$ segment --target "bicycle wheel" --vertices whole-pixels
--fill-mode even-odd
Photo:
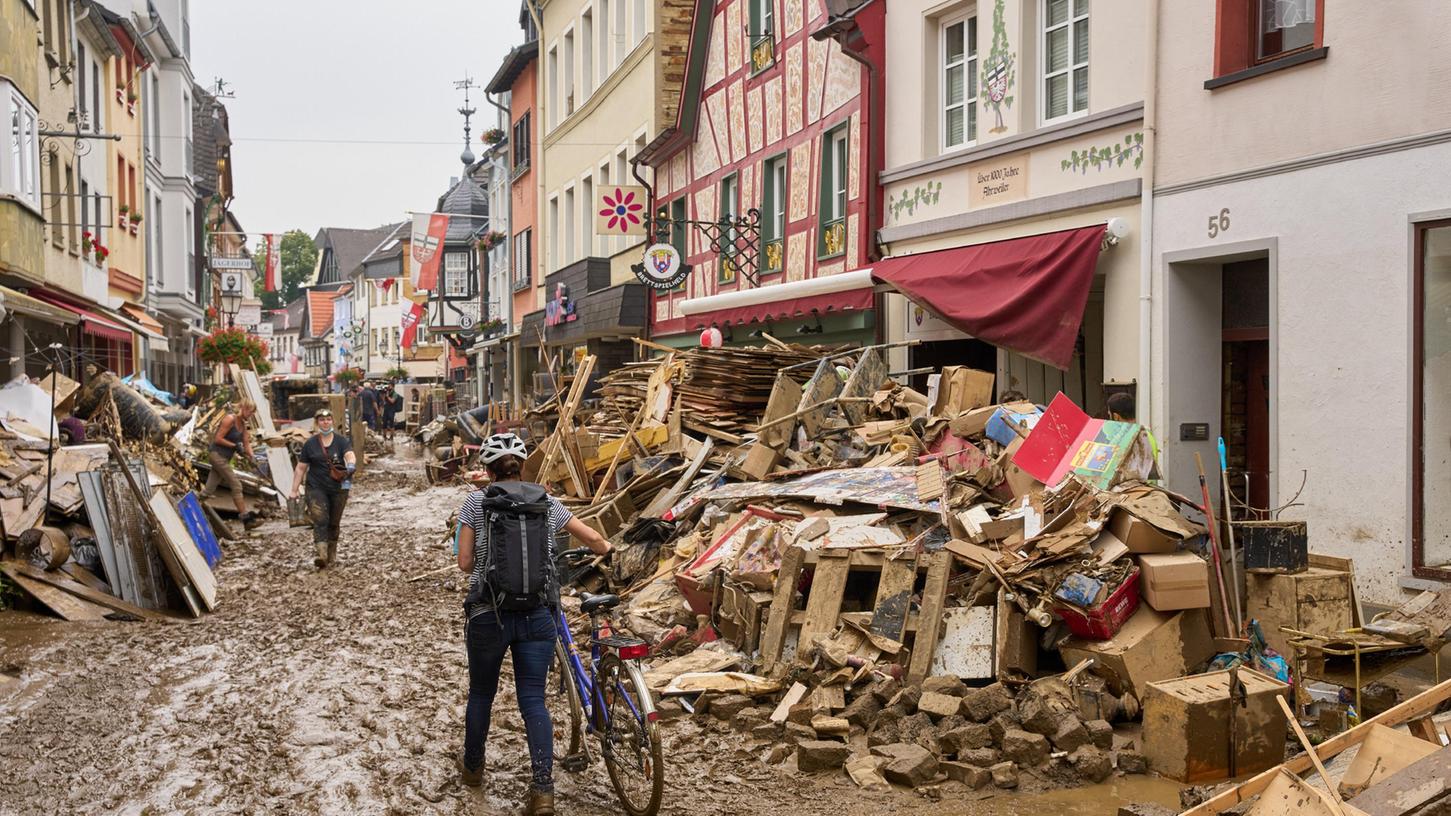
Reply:
[[[556,641],[554,668],[549,685],[546,690],[546,703],[551,716],[554,738],[554,756],[557,761],[562,761],[567,757],[581,753],[583,745],[583,709],[570,667],[569,654],[562,642]]]
[[[646,713],[651,706],[649,692],[638,670],[632,672],[616,655],[606,654],[598,664],[598,681],[607,720],[601,735],[603,757],[613,786],[626,812],[632,816],[654,816],[658,811],[663,793],[664,775],[661,742],[657,723],[648,721]]]

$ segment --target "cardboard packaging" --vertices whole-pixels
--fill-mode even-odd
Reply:
[[[1141,575],[1140,585],[1144,600],[1153,608],[1160,611],[1172,611],[1210,607],[1210,597],[1208,563],[1191,552],[1166,554],[1147,554],[1139,556]]]
[[[995,374],[962,366],[945,366],[935,384],[935,393],[929,376],[929,397],[934,397],[932,413],[937,416],[950,416],[989,405],[992,401]]]
[[[724,584],[717,616],[717,628],[723,638],[738,645],[747,655],[752,654],[757,650],[765,615],[771,604],[773,593],[769,591],[754,590],[746,585],[728,580]]]
[[[1284,762],[1287,724],[1275,698],[1289,694],[1289,685],[1245,667],[1148,683],[1143,699],[1143,752],[1152,771],[1184,783],[1202,783],[1255,774]],[[1232,693],[1232,675],[1237,675],[1243,690]]]
[[[1138,554],[1173,553],[1177,550],[1180,539],[1166,533],[1150,523],[1120,508],[1116,508],[1110,513],[1108,531],[1127,547],[1128,552]]]
[[[1013,463],[1046,485],[1058,485],[1070,472],[1102,490],[1122,481],[1148,478],[1153,464],[1152,453],[1137,424],[1093,419],[1063,394],[1059,392],[1022,446],[1012,458]]]
[[[1216,653],[1205,610],[1195,609],[1172,613],[1163,613],[1142,606],[1111,639],[1100,641],[1072,638],[1058,648],[1066,666],[1073,666],[1087,657],[1097,660],[1096,669],[1106,670],[1111,689],[1117,694],[1132,693],[1141,699],[1148,683],[1184,676],[1208,661]]]
[[[1281,626],[1319,635],[1332,635],[1354,626],[1352,606],[1352,577],[1350,572],[1313,566],[1298,574],[1246,574],[1246,617],[1259,620],[1266,639],[1272,648],[1288,657],[1288,636],[1280,631]]]

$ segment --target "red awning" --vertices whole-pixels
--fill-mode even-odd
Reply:
[[[778,322],[809,317],[814,309],[821,316],[846,312],[871,310],[874,304],[874,293],[872,287],[858,289],[825,294],[801,296],[690,315],[687,319],[692,325],[718,323],[723,326],[733,324],[745,324],[770,320]],[[769,294],[770,287],[763,287],[757,291]]]
[[[80,317],[82,333],[104,339],[128,343],[133,342],[133,332],[121,324],[83,307],[71,303],[64,299],[39,290],[32,290],[29,294],[38,299],[69,311]]]
[[[1069,367],[1107,225],[1096,226],[882,260],[872,266],[873,278],[890,285],[915,302],[971,336],[1063,369]]]

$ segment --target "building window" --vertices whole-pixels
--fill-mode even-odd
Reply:
[[[559,213],[559,202],[557,197],[549,199],[549,208],[548,237],[549,238],[548,255],[549,269],[556,269],[563,265],[561,261],[561,235]]]
[[[1085,112],[1088,108],[1089,0],[1042,0],[1043,40],[1043,81],[1044,97],[1043,120],[1049,121]]]
[[[517,122],[512,127],[511,144],[513,152],[513,163],[516,171],[527,168],[530,162],[530,110],[522,114]]]
[[[561,69],[563,106],[563,116],[567,117],[575,111],[575,58],[574,35],[572,31],[568,31],[563,35]]]
[[[690,225],[685,222],[688,217],[686,196],[682,195],[670,202],[669,208],[670,230],[670,242],[680,255],[680,261],[683,266],[688,256],[688,233]],[[682,280],[680,284],[673,291],[681,291],[685,289],[686,280]]]
[[[161,105],[160,82],[157,74],[154,69],[151,77],[149,98],[144,102],[151,109],[150,154],[158,164],[161,160],[160,153],[160,113]]]
[[[532,264],[531,229],[526,229],[514,235],[513,270],[513,287],[515,292],[526,290],[530,284]]]
[[[1271,60],[1289,53],[1313,47],[1316,36],[1317,0],[1257,0],[1256,51],[1257,61]]]
[[[784,254],[784,236],[786,221],[787,195],[787,155],[783,154],[765,161],[763,179],[763,200],[764,208],[762,228],[762,270],[768,273],[781,271]]]
[[[828,132],[823,138],[820,180],[820,217],[821,229],[818,242],[818,257],[836,256],[845,253],[846,235],[846,217],[848,170],[848,127],[844,124]]]
[[[1415,306],[1414,334],[1415,352],[1413,427],[1416,454],[1412,469],[1413,483],[1413,571],[1418,577],[1451,580],[1451,449],[1446,440],[1451,437],[1451,404],[1443,398],[1451,384],[1451,220],[1421,225],[1417,230],[1413,302]]]
[[[594,191],[594,181],[592,176],[586,175],[581,182],[581,225],[582,230],[581,245],[583,255],[591,257],[595,256],[594,213],[595,200]]]
[[[548,53],[548,61],[547,82],[548,80],[546,114],[548,118],[548,125],[551,129],[558,126],[560,119],[560,111],[558,90],[559,86],[559,64],[557,48],[551,46]]]
[[[740,213],[739,196],[739,177],[734,173],[722,179],[719,194],[720,209],[719,216],[720,221],[730,226],[724,226],[721,231],[721,241],[718,271],[718,282],[724,284],[734,283],[737,278],[736,257],[738,232],[734,225]]]
[[[634,0],[633,5],[634,31],[634,43],[642,42],[648,32],[648,16],[646,0]]]
[[[592,10],[586,10],[581,17],[581,56],[580,61],[582,78],[581,83],[581,99],[587,99],[592,92],[594,85],[594,19]]]
[[[1214,78],[1205,82],[1205,88],[1211,89],[1265,73],[1261,71],[1243,75],[1239,74],[1257,66],[1271,64],[1284,60],[1286,66],[1298,64],[1324,56],[1323,40],[1324,0],[1216,0],[1216,19],[1214,29]]]
[[[941,48],[943,71],[941,79],[942,95],[942,148],[946,151],[970,144],[976,141],[978,82],[977,32],[977,17],[969,17],[950,22],[941,27]]]
[[[576,224],[577,212],[575,190],[571,187],[564,190],[563,213],[563,249],[560,266],[569,265],[575,258],[576,238],[577,228]]]
[[[84,42],[78,42],[77,47],[78,63],[76,67],[78,78],[77,99],[78,115],[77,130],[83,132],[89,130],[89,122],[88,117],[90,105],[87,86],[88,80],[86,67],[87,63],[87,51]]]
[[[444,296],[450,298],[468,297],[471,293],[469,277],[469,254],[465,252],[447,252],[444,256],[444,270],[445,274],[444,287]]]
[[[775,44],[774,33],[774,8],[775,0],[749,0],[750,21],[749,36],[752,72],[760,72],[774,65]]]
[[[4,104],[3,112],[9,123],[9,132],[6,141],[7,157],[0,169],[0,193],[14,196],[39,211],[41,207],[39,180],[40,168],[37,129],[37,112],[18,91],[6,81],[0,78],[0,103]]]

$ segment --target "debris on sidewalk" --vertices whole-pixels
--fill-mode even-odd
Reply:
[[[252,429],[256,461],[239,456],[232,461],[249,511],[280,509],[291,487],[296,440],[277,432],[268,409],[269,402],[255,373],[230,366],[228,391],[215,403],[180,409],[171,397],[140,377],[122,378],[89,364],[81,385],[58,373],[34,382],[22,377],[0,388],[0,511],[4,534],[0,547],[0,572],[38,605],[67,620],[124,619],[169,619],[179,613],[196,617],[216,609],[221,601],[213,570],[223,555],[220,542],[235,535],[221,516],[236,516],[237,508],[229,495],[198,498],[210,468],[206,453],[227,399],[247,398],[258,406]]]

